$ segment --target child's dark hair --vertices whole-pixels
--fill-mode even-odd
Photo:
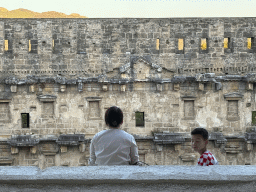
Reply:
[[[113,106],[108,109],[107,110],[105,114],[105,121],[106,125],[110,126],[111,127],[118,127],[123,121],[123,114],[120,108],[116,107],[117,106]]]
[[[206,129],[202,128],[196,128],[191,132],[191,136],[192,135],[198,134],[203,136],[202,137],[206,140],[208,139],[208,131]]]

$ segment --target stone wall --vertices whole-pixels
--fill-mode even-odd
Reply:
[[[123,110],[124,116],[123,130],[135,135],[139,148],[140,159],[151,165],[194,165],[199,155],[191,151],[190,132],[197,127],[205,127],[210,133],[209,148],[221,164],[230,165],[256,164],[255,150],[256,136],[254,124],[256,111],[255,98],[255,47],[254,38],[256,30],[255,18],[168,18],[164,19],[0,19],[0,122],[1,130],[0,163],[4,165],[36,165],[40,167],[56,166],[77,166],[86,165],[89,157],[89,143],[94,134],[106,128],[104,121],[105,110],[114,105],[118,106]],[[184,39],[183,49],[179,50],[178,39]],[[229,39],[228,48],[224,48],[224,37]],[[206,39],[206,49],[202,49],[201,39]],[[248,37],[252,41],[250,46],[247,42]],[[136,116],[136,112],[141,112],[140,117]]]

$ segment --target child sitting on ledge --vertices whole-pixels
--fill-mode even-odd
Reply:
[[[211,152],[206,149],[206,147],[208,143],[208,133],[206,129],[202,128],[195,128],[191,133],[192,136],[191,141],[193,149],[199,153],[201,155],[199,159],[197,164],[200,166],[218,165],[218,162]]]

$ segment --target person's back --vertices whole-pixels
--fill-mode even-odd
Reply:
[[[89,165],[125,165],[134,164],[138,163],[139,159],[138,152],[138,148],[135,140],[133,136],[129,134],[124,131],[119,129],[123,122],[123,115],[121,110],[117,107],[111,107],[106,111],[105,116],[105,121],[107,126],[109,126],[109,129],[100,132],[95,135],[91,141],[90,150],[90,154]]]
[[[93,164],[100,165],[127,165],[136,163],[138,160],[138,156],[134,155],[138,153],[136,143],[134,137],[131,135],[122,130],[110,128],[111,129],[105,130],[100,132],[95,135],[92,141],[91,150],[92,154],[94,152],[96,157],[94,162],[92,157],[90,163],[92,166]],[[133,158],[130,157],[135,157]]]

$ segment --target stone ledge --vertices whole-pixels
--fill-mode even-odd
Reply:
[[[117,184],[124,183],[128,184],[139,183],[148,183],[152,184],[163,183],[175,183],[208,184],[212,184],[248,182],[256,181],[256,166],[246,166],[242,165],[234,166],[229,166],[220,165],[216,166],[203,167],[199,166],[149,166],[145,167],[137,166],[96,166],[74,167],[52,167],[41,170],[39,168],[30,166],[28,167],[23,166],[11,167],[0,166],[0,183],[10,184],[14,182],[17,184],[73,184],[71,185],[79,184]]]

